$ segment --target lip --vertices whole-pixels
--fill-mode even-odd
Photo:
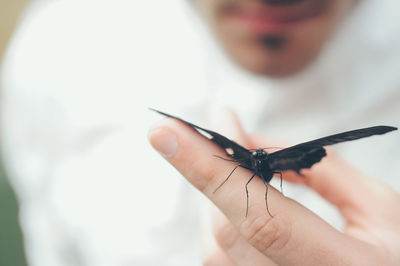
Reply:
[[[328,0],[304,0],[288,4],[287,3],[281,4],[264,4],[260,3],[254,4],[233,4],[226,7],[223,11],[224,18],[229,22],[240,27],[244,27],[252,32],[264,34],[267,33],[280,33],[294,27],[300,23],[318,16],[323,13],[327,6]]]

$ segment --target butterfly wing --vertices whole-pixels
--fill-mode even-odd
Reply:
[[[269,155],[268,160],[269,167],[275,171],[293,170],[299,173],[300,170],[304,168],[311,168],[311,166],[318,162],[324,157],[326,156],[326,151],[323,147],[317,146],[299,146],[295,148],[290,148],[282,150],[278,152],[273,153]]]
[[[375,135],[380,135],[398,129],[394,127],[384,126],[375,126],[372,127],[354,130],[332,135],[296,145],[273,153],[269,155],[268,160],[270,168],[276,170],[293,170],[297,172],[304,168],[309,168],[314,164],[320,161],[327,154],[323,146],[331,145],[342,142],[354,140]]]
[[[201,133],[205,133],[211,136],[209,139],[215,143],[223,149],[228,156],[233,158],[236,161],[247,167],[251,168],[251,155],[250,151],[233,141],[213,131],[200,127],[182,119],[172,115],[150,108],[150,110],[154,111],[165,116],[173,118],[178,120],[193,128]]]
[[[361,138],[368,137],[374,135],[381,135],[397,129],[396,127],[386,126],[376,126],[354,130],[341,133],[332,135],[314,140],[308,142],[302,143],[292,147],[293,148],[297,146],[303,145],[320,146],[326,146],[336,144],[342,142],[360,139]]]

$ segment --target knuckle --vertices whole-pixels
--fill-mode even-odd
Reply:
[[[250,244],[266,255],[271,254],[277,255],[277,253],[283,252],[288,244],[291,237],[291,223],[285,218],[281,216],[277,215],[272,218],[268,216],[264,215],[263,216],[259,216],[252,219],[247,219],[241,224],[240,229],[241,234],[247,239]]]

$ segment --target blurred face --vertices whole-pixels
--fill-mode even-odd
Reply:
[[[241,66],[254,73],[272,77],[280,77],[292,74],[304,68],[317,56],[323,45],[339,23],[358,0],[194,0],[199,11],[212,28],[216,36],[232,59]]]

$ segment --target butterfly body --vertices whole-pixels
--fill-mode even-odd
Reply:
[[[255,176],[259,176],[263,181],[266,187],[266,193],[265,198],[267,204],[267,198],[268,185],[274,174],[284,171],[291,170],[300,173],[300,170],[310,168],[315,164],[321,161],[327,154],[324,146],[326,146],[348,141],[354,140],[375,135],[381,135],[398,129],[396,127],[386,126],[376,126],[349,131],[324,137],[292,146],[272,153],[268,153],[262,148],[251,151],[245,148],[233,141],[213,131],[200,127],[175,116],[156,110],[150,109],[165,116],[176,119],[182,122],[196,130],[200,133],[205,133],[211,136],[210,140],[222,148],[230,159],[224,159],[238,163],[225,180],[215,191],[219,189],[230,177],[237,167],[241,167],[250,170],[253,174],[246,184],[246,193],[248,201],[248,194],[247,185]],[[266,203],[268,213],[272,216],[269,211]]]
[[[269,156],[269,154],[263,149],[257,149],[251,153],[250,162],[251,160],[251,170],[258,176],[266,182],[269,183],[272,178],[274,173],[272,169],[270,167],[268,162]]]

